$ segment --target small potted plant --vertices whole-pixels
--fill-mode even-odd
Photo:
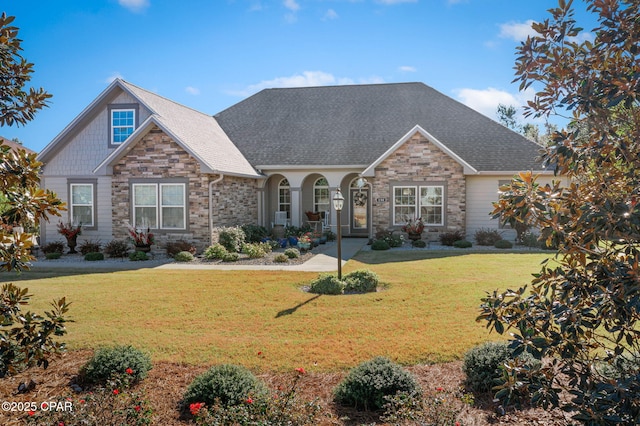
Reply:
[[[150,232],[150,228],[148,226],[146,230],[140,230],[128,224],[127,224],[129,235],[137,251],[145,252],[149,252],[153,243],[154,245],[154,234]]]
[[[312,233],[308,232],[299,237],[297,245],[302,250],[308,250],[311,248],[312,242]]]
[[[402,226],[401,230],[407,233],[409,239],[413,241],[420,240],[422,237],[422,233],[425,227],[421,217],[414,220],[410,220],[406,225]]]
[[[58,232],[66,238],[68,247],[70,249],[68,253],[71,254],[78,253],[75,249],[77,245],[77,236],[81,234],[82,228],[82,224],[75,226],[69,222],[65,224],[63,222],[59,222],[58,227]]]

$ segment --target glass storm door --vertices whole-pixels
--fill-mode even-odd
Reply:
[[[357,235],[368,235],[369,223],[370,218],[369,209],[369,189],[367,188],[357,189],[351,188],[350,192],[351,208],[350,233]]]

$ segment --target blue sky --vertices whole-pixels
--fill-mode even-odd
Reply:
[[[264,88],[419,81],[492,117],[499,103],[521,106],[532,93],[519,93],[514,78],[515,47],[531,32],[531,22],[548,18],[547,9],[558,6],[555,0],[167,0],[0,0],[3,12],[16,17],[15,25],[19,27],[24,57],[35,64],[32,85],[44,88],[53,95],[50,107],[39,112],[33,121],[22,127],[3,127],[0,135],[10,139],[17,137],[29,148],[39,151],[69,124],[114,78],[118,77],[190,107],[212,115]]]

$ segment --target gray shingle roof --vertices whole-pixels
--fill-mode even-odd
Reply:
[[[536,160],[541,147],[518,134],[464,105],[422,83],[399,83],[370,85],[334,86],[263,90],[214,116],[224,131],[254,167],[274,165],[292,166],[313,165],[370,165],[417,124],[478,171],[498,171],[541,170]]]

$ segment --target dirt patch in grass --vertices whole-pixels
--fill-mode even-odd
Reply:
[[[0,379],[0,395],[2,401],[17,402],[45,402],[60,396],[75,396],[70,386],[81,368],[91,355],[92,351],[71,351],[53,360],[47,370],[35,368],[14,376]],[[139,390],[145,393],[153,412],[153,425],[184,426],[194,423],[188,419],[181,418],[178,406],[185,389],[196,376],[206,370],[208,366],[198,366],[162,362],[156,363],[146,379],[139,386]],[[323,413],[318,424],[322,426],[348,426],[382,424],[377,413],[358,411],[336,405],[332,400],[332,391],[346,373],[310,373],[303,376],[298,388],[300,395],[309,400],[318,398],[323,409]],[[460,420],[463,426],[520,425],[559,426],[572,424],[563,412],[556,410],[549,412],[538,409],[513,410],[509,408],[505,416],[495,414],[490,395],[476,395],[474,407],[462,406]],[[440,388],[453,393],[463,385],[464,378],[460,362],[414,366],[407,369],[416,375],[426,393]],[[272,389],[289,384],[293,373],[266,374],[259,375]],[[0,411],[0,425],[24,425],[28,414]],[[16,393],[20,383],[27,383],[32,380],[36,383],[35,388],[26,393]]]

